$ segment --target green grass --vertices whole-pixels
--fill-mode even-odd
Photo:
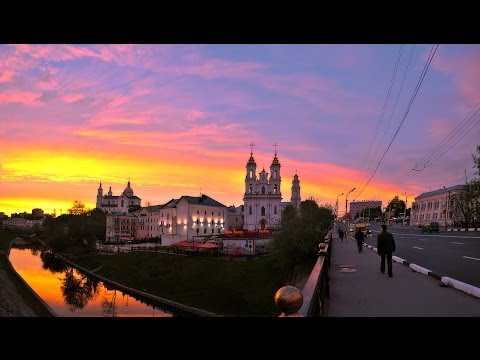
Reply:
[[[95,254],[77,258],[75,262],[88,269],[93,269],[103,265],[98,274],[133,288],[188,305],[226,316],[278,316],[279,312],[274,303],[274,294],[281,287],[287,284],[287,280],[290,276],[287,269],[281,266],[275,254],[251,261],[239,260],[232,261],[208,258],[180,256],[156,253],[133,252],[110,255]]]
[[[48,317],[52,315],[43,304],[31,291],[24,283],[22,280],[12,268],[8,262],[7,253],[10,243],[16,236],[9,232],[2,229],[0,229],[0,264],[7,274],[10,280],[15,286],[18,292],[23,299],[26,304],[32,309],[37,316]]]

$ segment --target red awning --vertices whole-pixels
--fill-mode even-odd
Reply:
[[[181,241],[173,244],[171,246],[183,247],[190,248],[194,247],[200,249],[217,249],[218,247],[219,246],[211,243],[207,243],[203,244],[202,243],[185,241]]]

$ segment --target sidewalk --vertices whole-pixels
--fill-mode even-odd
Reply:
[[[414,271],[407,266],[393,261],[393,277],[389,278],[386,274],[381,274],[379,270],[380,264],[380,258],[377,253],[366,247],[359,254],[356,242],[352,237],[341,242],[334,230],[330,275],[330,294],[327,313],[327,317],[473,317],[480,317],[480,298],[470,295],[451,287],[442,287],[440,281],[432,277]]]

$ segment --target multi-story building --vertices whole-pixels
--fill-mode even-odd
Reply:
[[[103,190],[101,182],[97,192],[96,207],[101,209],[107,213],[121,213],[128,212],[128,207],[134,205],[141,206],[141,200],[139,197],[135,196],[133,190],[130,185],[130,180],[122,194],[118,196],[113,196],[111,186],[110,187],[107,195],[103,195]]]
[[[106,242],[115,243],[125,243],[137,239],[137,228],[138,220],[137,215],[133,213],[124,212],[122,213],[107,213],[106,220]]]
[[[450,226],[454,225],[454,221],[460,221],[463,219],[457,219],[453,217],[454,201],[456,196],[463,191],[464,185],[456,185],[453,186],[423,193],[416,197],[411,209],[410,223],[411,225],[420,226],[433,221],[439,222],[440,225]]]
[[[232,205],[233,206],[231,206],[227,208],[226,225],[226,229],[230,231],[240,230],[243,229],[244,221],[244,205],[243,205],[236,207]]]
[[[362,216],[362,211],[366,209],[371,208],[382,207],[382,201],[378,200],[365,200],[361,201],[354,201],[350,202],[350,214],[352,219],[356,217],[357,214],[361,214],[359,215]],[[365,214],[365,217],[369,215]]]

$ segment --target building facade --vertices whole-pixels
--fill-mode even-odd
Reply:
[[[103,190],[101,182],[97,192],[96,207],[101,209],[108,214],[117,213],[124,213],[128,212],[128,207],[134,205],[141,206],[141,200],[139,197],[135,196],[133,190],[130,185],[130,181],[129,180],[127,186],[121,195],[115,197],[112,193],[111,185],[108,192],[106,195],[103,195]]]
[[[362,211],[369,208],[373,208],[380,207],[381,210],[382,208],[382,201],[378,200],[365,200],[361,201],[354,201],[350,202],[350,215],[352,220],[356,217],[357,213],[361,215],[362,217]],[[365,217],[369,216],[366,213],[364,217]]]
[[[300,182],[296,173],[292,182],[291,202],[282,202],[280,162],[278,161],[276,150],[270,168],[270,174],[263,169],[259,172],[257,178],[256,171],[257,167],[253,155],[253,150],[246,165],[245,190],[243,199],[244,201],[244,229],[253,231],[277,228],[280,224],[281,214],[286,206],[291,204],[299,210],[301,201],[300,186]]]
[[[423,193],[416,197],[411,209],[410,224],[416,226],[421,226],[430,222],[435,221],[444,226],[453,226],[455,221],[460,221],[463,219],[456,219],[453,215],[454,203],[456,196],[463,191],[464,185],[457,185]]]
[[[231,231],[242,230],[244,225],[244,205],[243,205],[236,207],[232,205],[232,206],[228,207],[227,210],[226,226],[226,230]]]

